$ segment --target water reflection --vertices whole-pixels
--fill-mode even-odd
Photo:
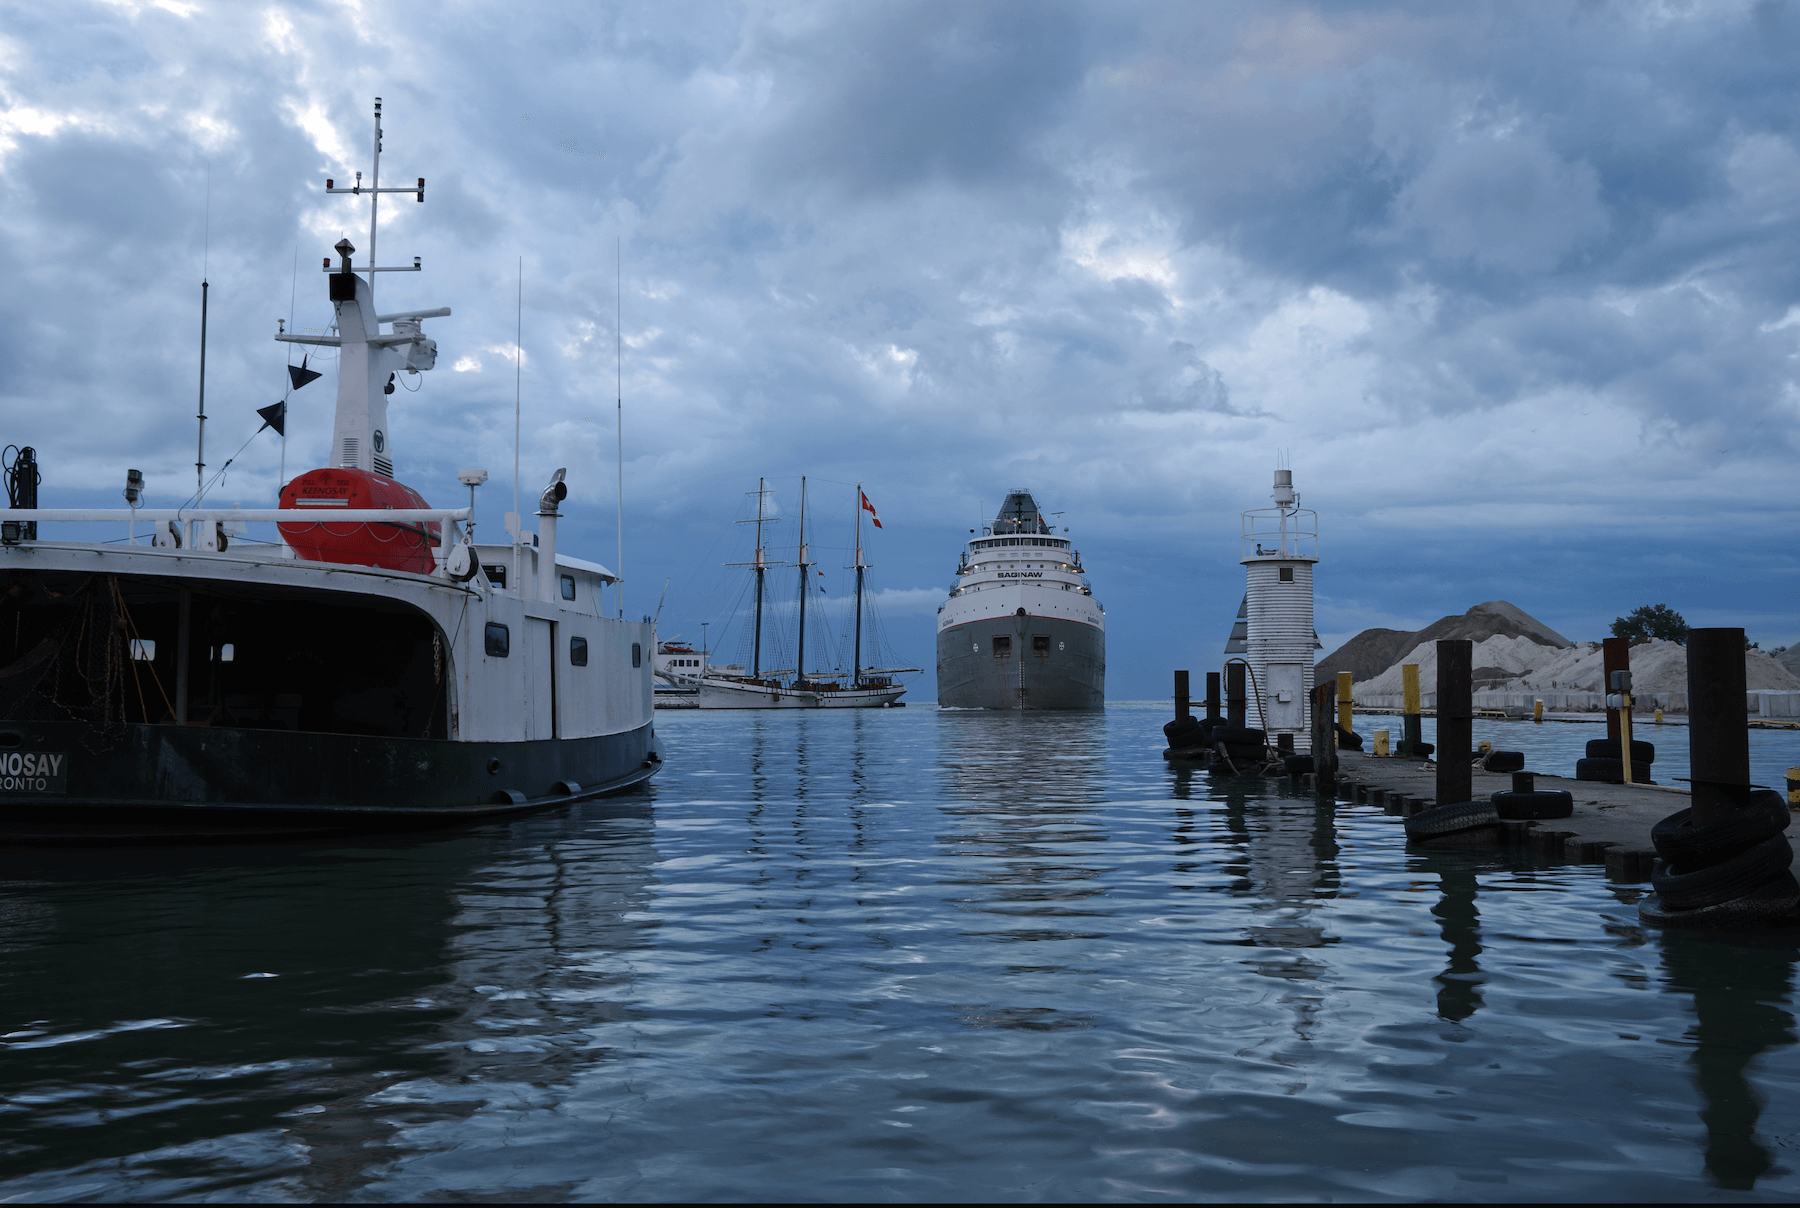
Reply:
[[[573,820],[534,819],[495,833],[339,847],[7,854],[0,862],[0,915],[12,946],[0,991],[7,1007],[7,1075],[12,1100],[33,1109],[8,1121],[6,1149],[35,1169],[80,1172],[100,1198],[220,1194],[252,1173],[294,1198],[340,1200],[368,1184],[404,1119],[460,1119],[480,1106],[481,1094],[455,1089],[412,1102],[407,1086],[462,1088],[500,1075],[546,1085],[605,1055],[582,1051],[580,1028],[629,1008],[620,954],[642,943],[640,925],[625,921],[648,881],[648,819],[615,818],[599,853],[591,816],[585,840],[558,833]],[[529,833],[525,867],[508,848]]]
[[[1669,986],[1692,994],[1696,1022],[1688,1033],[1695,1043],[1692,1059],[1696,1085],[1704,1102],[1699,1115],[1707,1130],[1705,1168],[1718,1187],[1750,1191],[1772,1166],[1773,1158],[1756,1136],[1756,1124],[1766,1104],[1746,1075],[1758,1054],[1795,1043],[1794,1017],[1784,1004],[1790,1001],[1796,950],[1789,938],[1759,943],[1753,940],[1669,931],[1663,933],[1662,956]]]
[[[1104,714],[997,713],[939,713],[940,766],[951,787],[938,811],[955,825],[936,840],[955,871],[938,882],[951,888],[947,901],[980,919],[963,934],[999,943],[1048,945],[1042,956],[1021,956],[1005,969],[1008,976],[1024,980],[1012,993],[1031,993],[1026,985],[1065,971],[1057,952],[1066,942],[1104,939],[1110,909],[1103,846],[1108,840],[1098,812],[1104,788],[1106,719]],[[958,1009],[964,1024],[971,1027],[1050,1031],[1092,1026],[1092,1016],[1041,1006],[989,1003],[965,1004]]]
[[[1480,935],[1480,915],[1476,903],[1478,884],[1474,867],[1459,863],[1443,869],[1440,875],[1440,899],[1430,910],[1439,920],[1441,936],[1449,951],[1446,970],[1437,976],[1437,1012],[1440,1017],[1453,1022],[1461,1022],[1473,1016],[1482,1006],[1481,982],[1486,979],[1477,959],[1483,950]]]

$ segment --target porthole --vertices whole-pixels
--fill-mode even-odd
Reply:
[[[493,657],[509,657],[510,635],[506,624],[495,622],[487,622],[484,631],[484,648],[487,655]]]

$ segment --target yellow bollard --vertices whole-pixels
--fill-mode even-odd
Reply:
[[[1403,736],[1400,753],[1407,758],[1423,758],[1415,744],[1422,744],[1421,701],[1419,682],[1419,667],[1415,664],[1403,664],[1402,668],[1403,686]]]
[[[1488,741],[1482,741],[1478,743],[1478,752],[1484,757],[1492,752],[1492,743]]]
[[[1537,699],[1534,703],[1534,714],[1533,719],[1535,723],[1541,724],[1543,719],[1544,705],[1542,699]]]
[[[1389,731],[1384,729],[1373,730],[1373,754],[1377,757],[1386,757],[1390,755],[1390,738]]]
[[[1786,770],[1787,798],[1790,806],[1796,809],[1800,809],[1800,767],[1791,767]]]
[[[1663,724],[1663,711],[1659,706],[1654,712],[1654,723],[1659,726]]]

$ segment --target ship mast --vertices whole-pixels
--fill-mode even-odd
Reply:
[[[755,580],[755,604],[752,671],[752,678],[760,678],[760,650],[762,630],[765,572],[770,563],[766,562],[762,527],[766,523],[773,523],[777,518],[769,518],[764,515],[767,492],[764,479],[759,478],[757,513],[755,519],[736,522],[756,525],[756,536],[754,560],[748,564],[754,568]],[[743,563],[727,563],[736,566],[747,565]]]
[[[860,650],[864,576],[863,550],[861,544],[861,517],[863,495],[860,482],[856,486],[855,510],[856,520],[854,548],[855,590],[855,620],[853,644],[853,668],[852,689],[860,688]]]
[[[801,479],[798,552],[799,584],[799,613],[795,679],[794,686],[798,688],[804,686],[804,645],[807,597],[807,573],[810,565],[807,561],[804,524],[806,496],[804,475]]]

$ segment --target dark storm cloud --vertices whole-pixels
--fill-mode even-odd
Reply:
[[[212,179],[210,438],[234,450],[279,390],[288,351],[269,340],[277,315],[317,328],[330,320],[315,260],[340,234],[366,241],[364,205],[320,193],[323,177],[367,168],[370,98],[387,98],[387,172],[431,178],[427,204],[385,207],[381,259],[425,258],[425,274],[382,279],[382,298],[456,309],[430,326],[443,354],[417,395],[395,396],[395,440],[427,497],[454,498],[456,465],[511,466],[516,274],[524,268],[523,477],[565,464],[591,540],[611,521],[615,248],[622,250],[629,483],[648,579],[680,570],[759,473],[868,481],[891,518],[885,585],[903,591],[941,581],[946,542],[979,501],[1021,482],[1052,498],[1149,586],[1108,599],[1130,632],[1195,632],[1175,607],[1236,611],[1235,511],[1261,503],[1276,449],[1290,450],[1303,489],[1340,533],[1397,533],[1432,520],[1448,549],[1539,538],[1581,506],[1590,526],[1679,525],[1683,509],[1729,509],[1799,452],[1793,366],[1800,347],[1800,161],[1793,128],[1800,28],[1782,5],[1073,4],[649,5],[150,4],[16,5],[0,38],[0,245],[15,284],[0,300],[4,439],[38,443],[56,489],[144,464],[163,495],[191,490],[197,316],[207,173]],[[289,472],[321,456],[330,420],[330,379],[296,398]],[[243,452],[227,498],[270,495],[281,450],[265,434]],[[1764,544],[1786,540],[1794,509],[1785,499],[1743,520]],[[1176,579],[1168,542],[1207,561],[1201,588]],[[1496,593],[1392,608],[1411,622]],[[511,507],[499,470],[482,506]]]

